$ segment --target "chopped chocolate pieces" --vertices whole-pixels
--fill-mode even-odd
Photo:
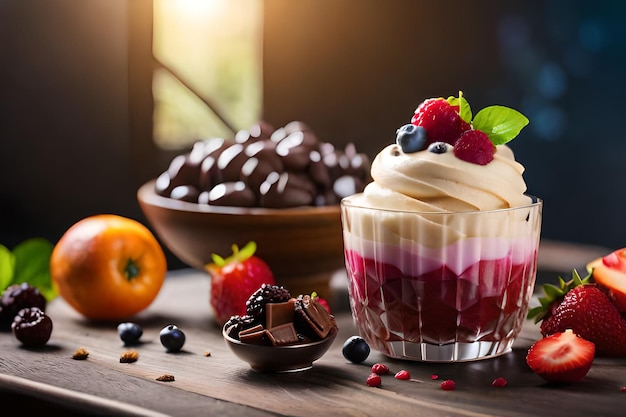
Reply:
[[[334,318],[316,299],[306,295],[298,297],[295,304],[296,322],[298,328],[303,327],[305,332],[310,335],[310,331],[305,330],[312,330],[314,334],[321,339],[324,339],[336,325],[336,322]]]
[[[264,344],[265,338],[265,334],[266,332],[264,327],[260,324],[248,329],[242,330],[239,333],[239,338],[241,342],[253,344]]]
[[[165,374],[156,378],[157,381],[167,382],[171,382],[175,381],[175,379],[174,375],[169,374]]]
[[[234,316],[227,322],[226,327],[228,334],[244,343],[262,345],[285,346],[313,342],[325,339],[333,329],[337,329],[337,324],[334,317],[319,300],[315,293],[311,295],[301,295],[297,298],[291,297],[285,301],[266,302],[261,310],[254,305],[259,301],[256,296],[251,298],[246,306],[251,307],[250,312],[259,310],[260,314],[242,317]]]
[[[273,345],[278,346],[288,345],[297,343],[299,339],[294,326],[293,321],[289,323],[285,323],[267,330],[268,336]]]

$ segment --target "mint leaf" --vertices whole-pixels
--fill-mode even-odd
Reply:
[[[50,258],[52,253],[53,247],[52,243],[42,238],[32,238],[24,241],[16,246],[13,250],[13,254],[15,262],[14,266],[12,284],[26,282],[38,288],[47,300],[53,299],[58,294],[51,283],[50,270]]]
[[[511,108],[496,105],[487,107],[479,111],[473,119],[472,124],[474,129],[482,131],[487,134],[494,145],[501,145],[508,142],[517,136],[520,132],[530,121],[521,113]]]
[[[14,257],[10,250],[4,246],[0,244],[0,293],[7,287],[11,284],[13,276],[14,266],[15,262]]]

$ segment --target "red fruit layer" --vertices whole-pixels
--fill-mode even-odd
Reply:
[[[353,315],[364,337],[373,347],[385,351],[385,342],[402,340],[415,343],[445,344],[454,342],[469,343],[477,341],[498,341],[516,337],[526,316],[528,300],[533,290],[536,264],[530,261],[522,264],[513,264],[510,257],[495,260],[479,261],[458,276],[445,266],[419,276],[407,276],[392,265],[379,263],[371,259],[365,259],[353,251],[346,251],[347,267],[350,282],[351,304]],[[479,285],[461,277],[480,276]]]

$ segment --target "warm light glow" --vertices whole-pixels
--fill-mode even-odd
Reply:
[[[165,70],[158,70],[153,80],[153,94],[155,98],[154,135],[156,143],[162,148],[178,148],[190,145],[193,141],[207,137],[228,137],[234,135],[211,111],[202,101],[185,87],[184,82],[202,97],[210,99],[226,119],[238,129],[246,129],[258,121],[261,113],[262,83],[262,0],[154,0],[154,16],[153,51],[155,58],[180,77],[181,82]]]

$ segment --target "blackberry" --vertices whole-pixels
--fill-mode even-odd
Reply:
[[[42,310],[37,307],[22,308],[14,318],[11,327],[16,338],[26,347],[40,347],[45,345],[48,341],[52,333],[53,325],[51,318],[45,314]]]
[[[279,303],[288,301],[291,297],[290,292],[282,286],[265,284],[261,284],[263,285],[250,296],[246,303],[246,315],[252,317],[257,322],[265,322],[265,305],[268,303]]]
[[[19,284],[13,284],[5,289],[0,300],[0,330],[10,330],[14,318],[21,309],[29,307],[38,307],[40,310],[45,311],[46,303],[45,297],[40,293],[39,289],[26,282]]]
[[[254,322],[253,317],[247,315],[243,316],[235,315],[230,317],[230,319],[224,324],[224,329],[228,329],[228,334],[232,337],[237,338],[238,333],[243,330],[251,326]]]

